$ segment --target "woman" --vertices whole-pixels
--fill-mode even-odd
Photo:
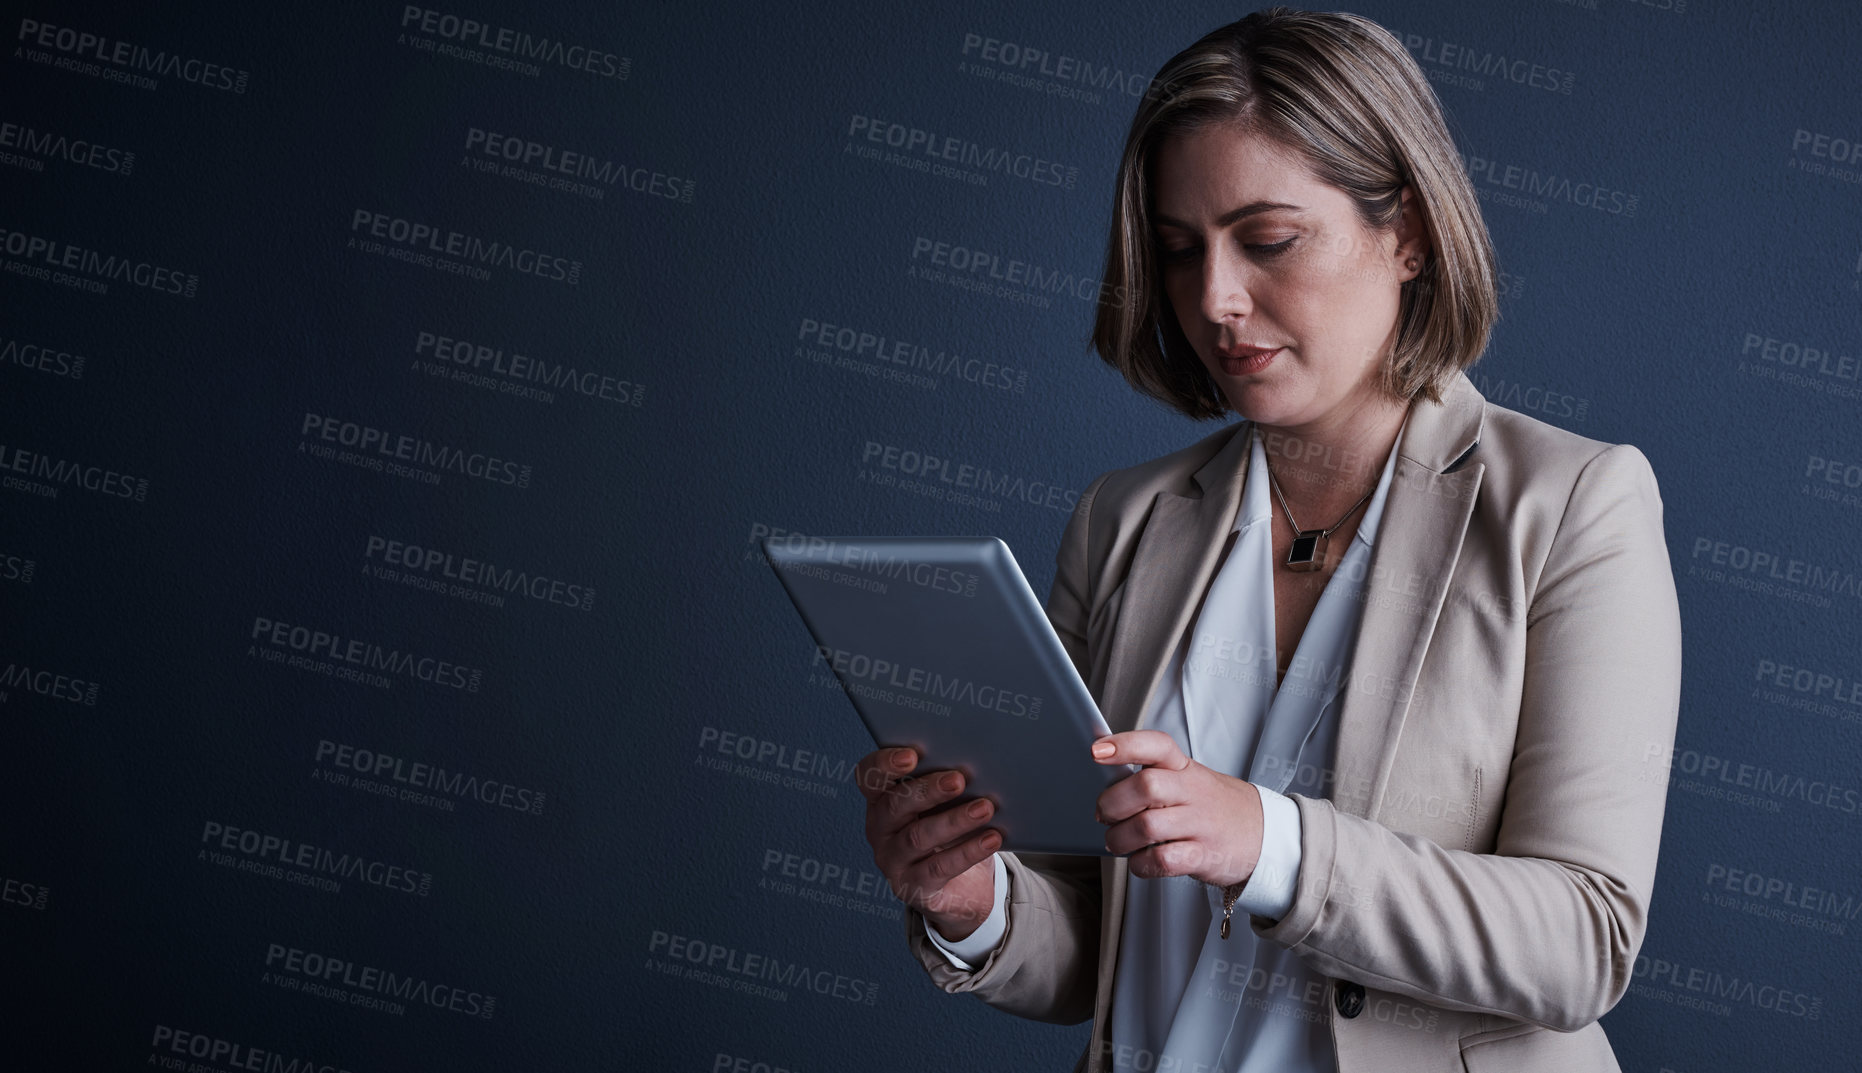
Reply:
[[[1214,31],[1166,63],[1135,117],[1120,168],[1106,283],[1132,300],[1099,309],[1094,345],[1139,390],[1195,418],[1243,417],[1188,448],[1094,479],[1064,531],[1047,612],[1114,732],[1093,745],[1098,762],[1144,764],[1098,798],[1108,858],[1002,853],[987,811],[943,807],[965,789],[957,771],[919,772],[912,749],[879,749],[859,764],[874,858],[906,905],[909,946],[937,985],[1037,1021],[1095,1024],[1077,1069],[1158,1071],[1617,1070],[1598,1019],[1624,994],[1646,925],[1679,698],[1680,629],[1655,477],[1637,449],[1590,440],[1483,401],[1463,372],[1484,349],[1496,314],[1494,257],[1474,196],[1426,79],[1396,39],[1362,17],[1272,9]]]

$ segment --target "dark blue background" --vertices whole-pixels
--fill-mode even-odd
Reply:
[[[921,9],[519,5],[440,10],[627,56],[629,77],[607,80],[549,65],[531,78],[399,44],[402,5],[4,5],[9,38],[30,18],[250,71],[243,95],[166,78],[151,92],[32,62],[12,40],[0,62],[0,120],[135,151],[128,176],[51,158],[40,171],[0,165],[0,227],[198,273],[192,300],[113,282],[104,296],[0,274],[0,340],[48,343],[89,357],[77,380],[0,362],[0,443],[147,477],[142,504],[65,486],[55,499],[0,489],[0,553],[35,563],[32,581],[0,580],[0,661],[101,683],[94,707],[11,689],[0,703],[0,877],[50,889],[43,909],[0,903],[1,1064],[34,1069],[143,1067],[158,1024],[355,1069],[714,1069],[721,1054],[794,1070],[1071,1068],[1087,1029],[1025,1023],[935,990],[906,952],[899,921],[770,891],[770,850],[870,872],[858,794],[844,778],[825,796],[706,767],[726,731],[847,765],[871,747],[845,700],[809,680],[808,639],[753,543],[762,533],[991,533],[1007,542],[1044,595],[1066,512],[1008,498],[987,511],[863,483],[868,443],[921,451],[1069,488],[1213,432],[1137,397],[1085,347],[1093,306],[1062,294],[1044,309],[907,278],[918,235],[1094,276],[1103,264],[1112,176],[1136,97],[1070,100],[960,73],[966,32],[1117,65],[1143,80],[1174,52],[1247,8],[1050,3]],[[1633,218],[1551,200],[1544,213],[1483,203],[1509,284],[1492,347],[1470,375],[1502,405],[1551,396],[1583,402],[1534,416],[1647,454],[1660,480],[1686,631],[1681,750],[1856,790],[1862,708],[1807,713],[1754,696],[1759,661],[1862,674],[1862,605],[1851,591],[1817,607],[1701,578],[1703,538],[1859,572],[1858,505],[1805,494],[1807,458],[1862,462],[1857,399],[1750,374],[1749,334],[1855,354],[1862,348],[1862,183],[1806,170],[1797,130],[1862,140],[1862,18],[1850,4],[1378,2],[1353,9],[1416,41],[1463,153],[1637,194]],[[1818,996],[1816,1020],[1736,1002],[1726,1016],[1630,994],[1604,1021],[1626,1071],[1805,1068],[1854,1053],[1856,922],[1832,935],[1716,906],[1704,877],[1718,864],[1862,899],[1857,812],[1780,796],[1776,813],[1673,789],[1644,957]],[[273,666],[246,654],[258,615],[445,657],[486,672],[474,694],[399,679],[386,691]],[[505,271],[479,283],[347,249],[355,209],[376,210],[580,259],[575,287]],[[548,794],[538,816],[465,801],[451,813],[359,795],[309,779],[324,738],[498,778]],[[337,895],[218,868],[196,858],[206,821],[248,827],[432,872],[424,899],[351,882]],[[567,361],[643,387],[639,407],[565,394],[545,405],[433,379],[410,368],[421,329]],[[303,947],[498,996],[490,1021],[416,1005],[393,1017],[261,984],[269,943]],[[448,475],[437,487],[310,458],[297,450],[308,411],[530,463],[525,490]],[[387,535],[595,587],[589,612],[516,597],[494,609],[365,577],[369,536]],[[1070,191],[994,175],[977,187],[844,154],[852,116],[873,116],[1047,157],[1079,170]],[[693,181],[689,204],[611,186],[599,201],[482,175],[460,161],[473,125]],[[796,356],[805,319],[843,324],[1028,371],[1020,393],[948,379],[921,390]],[[876,984],[871,1006],[793,988],[778,1002],[655,972],[655,933],[686,936]],[[1440,42],[1571,71],[1568,95],[1488,77],[1480,90],[1441,81]]]

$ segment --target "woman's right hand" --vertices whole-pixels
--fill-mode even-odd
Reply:
[[[867,801],[865,831],[877,865],[896,897],[922,914],[944,938],[955,941],[968,937],[988,916],[995,897],[993,853],[1001,842],[1001,832],[993,827],[977,831],[993,814],[993,802],[980,798],[959,808],[939,808],[963,792],[966,780],[961,772],[945,768],[911,775],[919,760],[912,747],[887,747],[865,755],[856,765],[855,776]],[[980,805],[980,816],[969,813]]]

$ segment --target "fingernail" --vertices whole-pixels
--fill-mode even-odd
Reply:
[[[993,831],[984,835],[981,840],[981,844],[986,850],[993,851],[1001,844],[1001,837]]]
[[[943,790],[950,791],[956,791],[960,785],[960,780],[957,774],[953,773],[948,773],[940,778],[939,785]]]
[[[900,752],[895,754],[891,764],[897,769],[906,770],[913,766],[913,762],[912,755],[908,752]]]
[[[973,818],[981,818],[989,811],[989,803],[985,800],[978,800],[970,805],[967,810],[968,814]]]
[[[1102,758],[1110,756],[1116,751],[1114,745],[1109,742],[1097,742],[1092,747],[1092,753],[1097,758]]]

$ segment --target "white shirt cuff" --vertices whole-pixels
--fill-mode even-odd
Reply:
[[[1290,910],[1295,896],[1301,858],[1301,824],[1298,806],[1289,798],[1269,788],[1255,784],[1261,798],[1263,816],[1263,840],[1261,854],[1253,873],[1236,900],[1236,910],[1272,920],[1279,920]]]
[[[987,917],[978,928],[963,940],[952,941],[942,938],[929,920],[925,921],[926,934],[933,944],[958,968],[973,972],[974,964],[984,961],[999,944],[1006,930],[1006,906],[1008,902],[1009,883],[1007,870],[999,852],[991,856],[994,863],[994,889],[997,896]]]

